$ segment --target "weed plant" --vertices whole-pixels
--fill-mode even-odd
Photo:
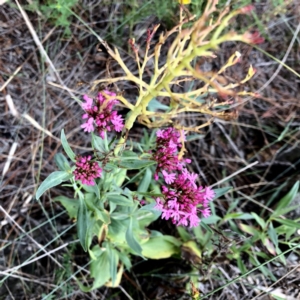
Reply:
[[[63,130],[61,134],[61,142],[68,157],[60,153],[56,155],[55,161],[60,171],[54,172],[42,183],[37,192],[37,200],[47,190],[63,182],[66,189],[74,188],[74,197],[58,196],[52,200],[65,206],[71,220],[76,222],[77,234],[85,255],[89,257],[89,263],[81,268],[72,260],[74,245],[79,243],[75,237],[62,261],[63,267],[56,275],[58,284],[48,293],[43,293],[43,299],[51,299],[60,290],[66,298],[72,294],[71,279],[76,280],[82,291],[92,291],[104,285],[108,287],[121,287],[123,271],[131,269],[134,255],[145,259],[161,259],[171,257],[186,257],[193,269],[187,276],[192,280],[186,284],[186,291],[195,299],[204,299],[237,282],[252,285],[253,290],[277,296],[272,290],[263,291],[252,283],[245,283],[244,278],[257,271],[275,283],[276,277],[269,267],[271,263],[278,267],[286,266],[292,252],[297,253],[299,238],[296,231],[300,229],[298,217],[293,221],[286,216],[299,205],[291,205],[299,190],[299,182],[295,183],[290,191],[271,209],[269,204],[259,204],[261,212],[242,210],[239,204],[243,199],[255,202],[251,195],[242,194],[229,186],[213,190],[217,183],[210,187],[200,186],[198,177],[191,169],[186,144],[188,140],[200,137],[201,130],[217,119],[230,120],[237,118],[231,99],[260,96],[243,89],[243,85],[256,73],[250,65],[244,79],[237,82],[225,83],[222,77],[230,68],[239,63],[241,54],[236,51],[219,70],[213,72],[197,69],[196,61],[201,57],[214,59],[220,44],[229,41],[239,41],[255,44],[263,41],[257,33],[239,34],[228,30],[229,20],[239,13],[248,13],[251,8],[233,11],[226,10],[215,17],[214,13],[218,12],[214,2],[207,5],[202,16],[193,20],[185,7],[181,6],[179,24],[169,31],[161,35],[157,44],[153,45],[152,41],[159,26],[150,27],[145,35],[146,47],[142,48],[132,38],[129,43],[137,68],[135,72],[129,70],[117,49],[112,49],[94,32],[109,54],[120,66],[123,71],[121,76],[99,79],[93,84],[94,91],[103,82],[106,88],[98,92],[95,100],[89,93],[84,96],[84,102],[78,101],[84,111],[82,129],[91,134],[92,151],[85,156],[73,153]],[[214,267],[218,259],[234,261],[238,267],[237,277],[226,283],[221,269]],[[167,235],[149,228],[160,217],[177,225],[178,234]],[[131,81],[138,87],[139,95],[136,99],[129,99],[113,87],[121,81]],[[201,275],[203,283],[210,274],[225,284],[203,296],[198,282]],[[190,113],[205,115],[207,122],[190,127],[183,119]],[[130,140],[131,133],[138,122],[149,128],[138,143]],[[226,210],[221,210],[216,199],[224,195],[234,199]],[[161,64],[161,50],[171,40],[165,65]],[[124,117],[113,106],[121,104],[130,112]],[[2,283],[16,272],[17,268],[7,270]],[[154,70],[150,80],[144,72],[150,64]],[[281,186],[275,189],[272,198],[276,198]],[[56,228],[58,240],[62,233]],[[284,139],[286,132],[277,139]],[[30,258],[19,266],[25,266]]]

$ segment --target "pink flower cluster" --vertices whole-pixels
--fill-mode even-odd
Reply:
[[[185,163],[189,163],[192,162],[188,159],[178,160],[178,148],[181,148],[182,145],[180,139],[180,132],[173,128],[169,128],[162,130],[158,130],[156,134],[157,137],[156,142],[156,150],[153,154],[153,159],[157,162],[157,166],[156,171],[154,177],[157,181],[159,177],[159,172],[165,171],[165,173],[174,171],[181,170]],[[169,183],[167,177],[165,182]],[[183,138],[185,138],[183,131],[182,132]]]
[[[124,126],[122,117],[113,110],[114,105],[118,103],[118,100],[114,99],[107,100],[104,95],[100,92],[97,97],[96,104],[93,103],[93,99],[84,94],[83,98],[86,102],[82,104],[82,108],[85,110],[85,114],[81,118],[86,119],[85,123],[80,126],[85,130],[83,131],[92,132],[96,129],[103,140],[105,131],[110,131],[114,130],[117,132],[121,132]],[[107,90],[103,90],[104,93],[109,96],[116,96],[116,94]]]
[[[157,148],[152,157],[157,161],[157,168],[155,174],[155,179],[157,180],[160,172],[161,173],[167,185],[162,187],[163,198],[156,198],[156,204],[155,208],[162,211],[162,218],[167,220],[171,219],[174,224],[179,225],[194,227],[198,226],[200,222],[199,213],[204,217],[208,217],[210,214],[209,203],[215,196],[215,192],[209,187],[198,187],[195,182],[198,176],[197,174],[191,173],[185,168],[185,164],[192,162],[188,159],[178,160],[178,150],[181,146],[180,136],[180,132],[172,128],[168,128],[164,130],[158,130],[157,135]]]
[[[79,180],[84,184],[89,185],[93,185],[95,184],[94,179],[101,177],[102,170],[99,166],[97,162],[95,162],[91,161],[91,156],[87,156],[83,157],[80,156],[76,158],[76,168],[73,173],[75,176],[75,180]]]

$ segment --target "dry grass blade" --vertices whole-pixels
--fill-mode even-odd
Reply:
[[[25,11],[23,9],[19,3],[18,0],[15,0],[20,11],[32,36],[34,41],[38,47],[40,51],[41,55],[45,60],[46,62],[50,67],[50,72],[53,74],[50,74],[50,79],[51,77],[53,81],[56,78],[60,83],[61,85],[65,87],[65,85],[62,80],[54,65],[50,59],[42,44],[37,35]],[[66,88],[72,98],[75,98],[75,96],[70,90]]]
[[[250,168],[251,168],[257,164],[258,164],[258,161],[256,161],[239,170],[235,172],[229,176],[226,177],[221,180],[220,180],[209,187],[214,187],[223,183],[239,174]]]
[[[19,224],[15,222],[2,206],[0,204],[0,209],[5,215],[8,220],[9,220],[22,232],[39,248],[44,252],[47,253],[41,257],[44,257],[45,255],[50,257],[59,267],[63,267],[62,266],[55,258],[51,256],[52,250],[48,252],[43,246],[39,244],[29,235],[23,229]],[[8,272],[19,269],[22,265],[18,266],[11,269],[6,270],[6,272]],[[27,264],[31,263],[39,259],[37,258],[34,259],[34,260],[27,262]],[[65,247],[67,244],[64,245],[64,246]]]

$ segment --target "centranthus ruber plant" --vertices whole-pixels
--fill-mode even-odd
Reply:
[[[78,281],[82,290],[88,291],[104,285],[114,287],[119,285],[124,267],[131,269],[130,255],[137,255],[143,258],[159,259],[179,255],[183,241],[147,227],[160,217],[166,222],[170,221],[177,226],[194,227],[201,225],[201,219],[210,216],[210,203],[216,196],[217,191],[201,184],[197,174],[190,171],[193,165],[186,152],[186,135],[191,131],[197,132],[216,118],[232,119],[238,115],[235,111],[230,111],[230,97],[242,97],[254,94],[242,90],[242,85],[253,76],[255,71],[251,66],[245,78],[239,82],[227,82],[222,75],[228,68],[238,63],[241,55],[236,51],[217,72],[203,70],[196,62],[201,58],[216,58],[215,51],[221,43],[229,41],[241,41],[247,43],[257,43],[262,41],[258,35],[249,33],[240,34],[226,29],[237,14],[248,13],[253,7],[248,7],[230,13],[227,9],[217,14],[216,1],[209,1],[200,19],[196,20],[192,17],[185,19],[181,6],[179,24],[170,31],[160,35],[157,43],[152,47],[151,42],[158,28],[158,24],[147,31],[146,46],[143,52],[131,39],[130,43],[136,62],[138,75],[134,75],[125,64],[117,49],[112,50],[101,40],[110,55],[120,66],[124,73],[121,77],[99,79],[94,84],[104,83],[108,86],[119,81],[129,81],[137,85],[139,94],[136,100],[128,99],[107,88],[97,94],[95,98],[88,95],[83,96],[82,130],[90,134],[92,150],[90,154],[83,156],[75,154],[68,144],[64,131],[61,132],[61,142],[68,159],[62,154],[56,154],[56,162],[60,170],[53,173],[41,184],[36,195],[38,199],[46,190],[68,180],[75,193],[72,199],[62,196],[56,197],[53,201],[59,201],[66,209],[70,217],[76,220],[79,240],[84,250],[88,252],[91,258],[90,275],[94,280],[91,286],[84,286]],[[190,112],[210,115],[210,121],[192,128],[179,123],[176,118]],[[145,131],[141,143],[129,142],[130,131],[136,122],[146,125],[152,133]],[[116,109],[120,102],[130,110],[126,116],[122,116]],[[162,50],[167,40],[173,41],[166,56],[162,58]],[[153,68],[152,77],[148,82],[144,72],[151,64]],[[92,241],[95,236],[99,239],[97,245]],[[217,96],[224,100],[218,101]]]

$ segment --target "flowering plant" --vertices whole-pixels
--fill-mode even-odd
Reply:
[[[236,51],[218,72],[207,72],[193,65],[198,57],[215,57],[214,51],[222,43],[228,41],[242,41],[248,43],[257,43],[262,41],[256,33],[238,34],[232,31],[223,33],[231,20],[238,14],[250,12],[251,6],[230,13],[227,8],[215,18],[217,1],[209,1],[200,19],[189,25],[194,17],[184,18],[182,5],[181,7],[179,24],[170,31],[161,35],[153,49],[150,45],[158,25],[148,30],[143,60],[140,57],[140,50],[133,40],[129,41],[137,63],[138,76],[134,75],[126,66],[117,49],[112,50],[104,41],[100,40],[106,48],[110,56],[117,61],[124,72],[123,76],[96,80],[94,87],[100,83],[111,84],[122,80],[134,82],[139,88],[139,94],[135,103],[118,94],[106,89],[98,93],[96,99],[84,94],[81,106],[84,111],[82,129],[91,134],[92,153],[86,156],[76,156],[68,144],[64,131],[60,132],[62,145],[72,165],[63,154],[56,154],[56,161],[60,170],[51,174],[40,186],[36,195],[38,199],[47,189],[69,180],[75,192],[74,200],[61,195],[54,199],[65,207],[70,217],[76,220],[79,240],[84,250],[89,253],[91,260],[90,274],[94,279],[92,286],[87,287],[78,282],[85,292],[105,285],[115,287],[120,283],[124,266],[130,270],[130,255],[138,255],[144,258],[160,259],[179,254],[183,242],[172,236],[164,235],[158,231],[146,229],[149,225],[160,217],[178,226],[198,227],[202,219],[210,215],[210,203],[216,195],[216,191],[198,184],[198,175],[190,171],[188,165],[192,161],[186,157],[186,134],[191,131],[199,132],[201,128],[211,123],[215,117],[228,119],[236,117],[236,111],[230,111],[230,101],[227,96],[240,97],[253,94],[237,88],[251,78],[255,71],[251,66],[244,80],[233,83],[223,82],[222,75],[226,69],[239,62],[240,54]],[[182,125],[175,121],[178,116],[189,112],[195,112],[210,115],[210,121],[192,128]],[[146,130],[141,143],[130,143],[128,137],[136,121],[152,129],[150,136]],[[173,40],[167,54],[165,63],[160,66],[161,50],[167,39]],[[119,102],[126,106],[130,111],[124,119],[115,109]],[[180,91],[180,83],[191,83],[196,88],[188,91],[184,89],[180,92],[173,92],[174,85]],[[146,66],[153,62],[153,74],[149,83],[145,78],[144,73]],[[221,96],[222,101],[208,101],[208,94]],[[167,105],[158,100],[167,97],[170,99]],[[94,235],[99,240],[96,245],[92,242]]]

